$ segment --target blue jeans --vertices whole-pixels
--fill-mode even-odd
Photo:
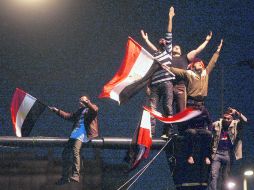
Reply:
[[[231,163],[230,156],[230,155],[229,151],[220,151],[218,150],[213,159],[212,162],[210,175],[210,179],[209,183],[208,190],[215,190],[219,189],[218,186],[218,179],[220,175],[220,167],[221,169],[223,181],[222,179],[223,187],[224,185],[225,180],[227,180],[229,176]]]
[[[167,81],[165,82],[160,83],[152,85],[151,86],[151,93],[149,97],[149,105],[153,110],[157,110],[158,104],[161,100],[162,102],[162,106],[164,113],[162,113],[166,116],[174,115],[173,114],[173,110],[172,106],[173,100],[173,85],[171,81]],[[156,119],[152,116],[151,117],[151,126],[152,134],[155,134]],[[165,127],[169,126],[168,124],[164,124]]]

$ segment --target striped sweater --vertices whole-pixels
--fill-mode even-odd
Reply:
[[[172,33],[166,33],[165,38],[166,42],[166,46],[164,46],[164,51],[161,52],[161,51],[156,52],[154,56],[155,60],[161,64],[161,65],[165,65],[170,66],[172,63]],[[175,75],[172,73],[170,73],[162,68],[161,66],[160,69],[153,74],[151,82],[152,85],[175,79]]]

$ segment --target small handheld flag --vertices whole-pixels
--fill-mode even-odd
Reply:
[[[14,131],[17,137],[29,136],[30,133],[34,125],[41,114],[44,110],[46,106],[39,101],[34,97],[29,94],[18,88],[16,88],[16,90],[13,96],[11,104],[11,117]]]

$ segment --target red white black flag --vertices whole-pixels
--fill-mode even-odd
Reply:
[[[192,119],[202,114],[202,111],[200,110],[195,109],[188,107],[190,108],[187,108],[181,112],[178,113],[174,115],[169,117],[163,116],[160,112],[153,110],[150,108],[144,106],[144,109],[147,111],[157,119],[162,122],[165,123],[178,123],[187,121]]]
[[[13,96],[11,104],[11,115],[13,126],[14,131],[16,135],[16,136],[20,137],[27,136],[29,135],[35,123],[40,115],[44,110],[46,106],[40,102],[35,98],[34,97],[18,88],[16,88],[16,90]]]
[[[123,60],[121,66],[113,78],[104,86],[102,91],[99,97],[102,98],[110,98],[116,101],[120,104],[128,100],[138,92],[145,86],[152,75],[160,66],[158,63],[154,64],[154,59],[152,55],[143,48],[135,41],[130,37],[129,37],[127,42],[124,59]]]

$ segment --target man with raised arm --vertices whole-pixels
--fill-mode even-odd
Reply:
[[[149,105],[152,109],[156,110],[159,102],[161,99],[164,113],[167,116],[171,116],[173,113],[172,109],[173,95],[173,85],[172,80],[175,79],[175,75],[170,72],[168,72],[161,67],[152,75],[150,83],[147,88],[147,93],[149,97]],[[144,38],[146,42],[154,51],[154,56],[156,61],[158,61],[161,66],[165,65],[170,66],[172,62],[172,20],[175,14],[174,12],[174,8],[172,6],[169,10],[169,17],[167,31],[165,35],[165,38],[161,38],[159,41],[158,48],[156,47],[149,41],[148,36]],[[154,136],[155,132],[155,128],[156,122],[155,118],[151,117],[152,133]],[[143,31],[140,33],[144,33]]]
[[[49,108],[59,116],[66,120],[73,121],[73,127],[72,132],[67,143],[64,148],[62,154],[62,161],[63,159],[62,168],[62,176],[56,183],[56,185],[63,185],[67,183],[74,182],[80,182],[80,151],[82,147],[82,143],[85,143],[98,136],[99,131],[98,130],[97,113],[98,115],[98,107],[90,101],[88,95],[80,97],[79,102],[79,107],[77,111],[73,113],[65,112],[59,109],[54,107]],[[69,171],[72,167],[71,175],[69,177]]]
[[[222,178],[222,183],[225,187],[225,183],[229,176],[230,172],[230,168],[232,164],[232,160],[233,156],[236,160],[242,159],[242,142],[239,134],[243,127],[243,124],[247,122],[247,118],[240,112],[232,108],[228,108],[228,110],[223,114],[223,118],[221,118],[217,121],[213,123],[212,127],[213,131],[212,156],[212,162],[210,175],[210,179],[208,189],[211,190],[215,190],[219,189],[217,185],[218,180],[220,175]]]
[[[196,57],[207,45],[208,44],[212,37],[212,32],[210,32],[210,34],[206,36],[206,38],[204,42],[197,48],[193,50],[186,54],[182,54],[182,48],[178,45],[174,45],[172,50],[172,54],[173,58],[172,59],[172,65],[170,66],[177,68],[186,70],[188,66]],[[173,91],[174,95],[174,99],[176,103],[176,113],[183,111],[186,107],[186,102],[187,98],[185,81],[182,79],[178,77],[176,77],[176,79],[172,81],[174,86]],[[145,41],[152,51],[157,52],[158,48],[149,40],[148,36],[149,35],[142,30],[141,29],[141,33],[142,37]]]
[[[186,137],[188,149],[189,151],[187,160],[190,165],[195,163],[193,156],[193,145],[197,138],[197,136],[203,136],[203,142],[202,147],[206,147],[211,139],[211,132],[207,129],[209,129],[209,123],[210,118],[208,110],[204,107],[204,101],[208,94],[208,88],[209,76],[214,67],[217,60],[223,44],[223,40],[222,39],[216,51],[213,55],[206,68],[202,60],[195,58],[189,66],[191,70],[178,69],[173,67],[162,66],[170,72],[172,72],[177,76],[185,80],[187,84],[187,107],[193,107],[201,110],[203,114],[202,115],[203,118],[206,118],[207,121],[206,124],[203,122],[197,122],[205,125],[196,124],[198,123],[193,120],[195,122],[188,122],[186,128],[181,129],[184,133]],[[205,156],[205,163],[210,165],[210,161],[207,154],[203,156]]]
[[[209,36],[208,34],[205,40],[197,49],[193,50],[188,53],[183,55],[182,52],[181,47],[178,45],[174,45],[172,51],[172,62],[171,66],[177,68],[186,70],[188,66],[196,57],[207,45],[212,37],[212,32],[210,32]],[[173,85],[173,90],[172,88],[173,94],[173,98],[172,105],[174,100],[176,107],[176,113],[183,111],[186,107],[187,96],[186,87],[185,81],[181,78],[177,77],[173,80],[172,79]],[[142,30],[141,29],[141,33],[142,37],[145,41],[152,51],[157,52],[159,51],[157,47],[149,40],[148,36],[149,35]],[[162,137],[166,138],[168,134],[168,128],[164,128]],[[171,28],[171,33],[172,31],[172,26]],[[173,108],[172,111],[173,113]]]

